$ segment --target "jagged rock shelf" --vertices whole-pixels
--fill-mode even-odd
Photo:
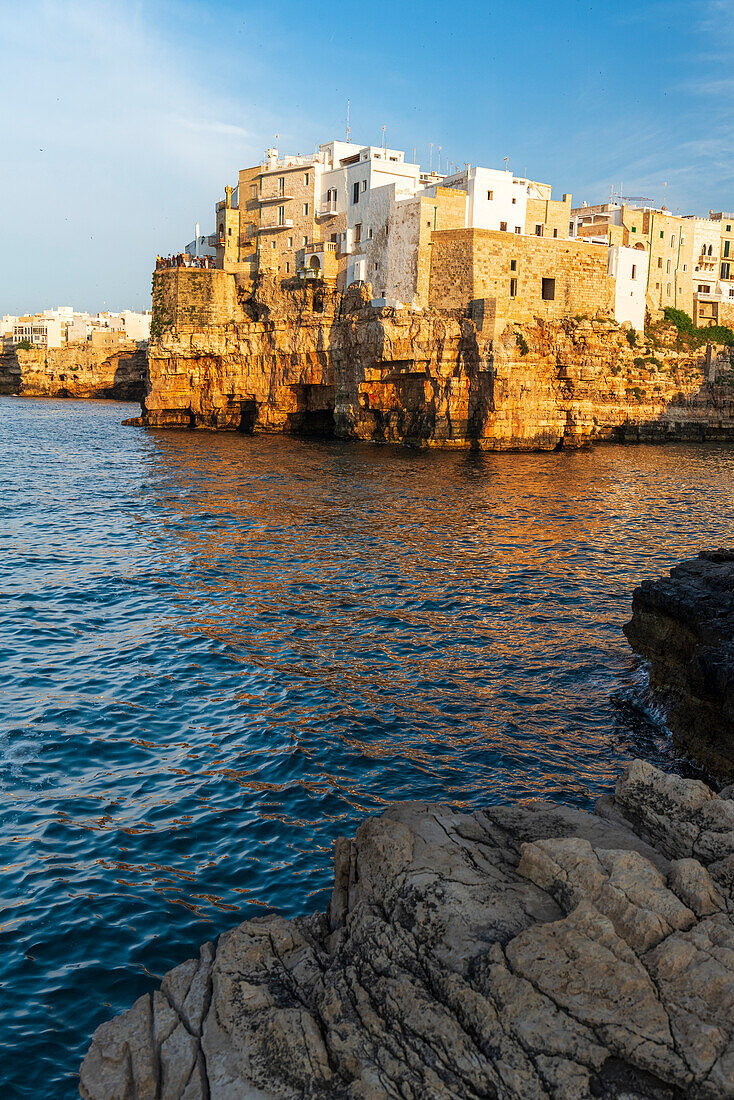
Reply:
[[[166,975],[160,989],[97,1030],[81,1071],[81,1095],[89,1100],[251,1100],[341,1098],[348,1100],[474,1098],[579,1100],[590,1097],[660,1100],[734,1097],[734,800],[715,794],[701,782],[667,775],[637,760],[620,777],[613,798],[601,800],[594,815],[546,803],[491,807],[468,815],[446,806],[405,803],[361,824],[354,839],[336,842],[334,889],[328,912],[290,921],[272,916],[245,922]]]
[[[155,273],[147,390],[142,415],[133,422],[149,426],[328,434],[344,438],[434,446],[506,450],[546,450],[584,445],[597,440],[702,440],[734,438],[734,374],[728,348],[678,350],[674,330],[655,338],[628,333],[605,317],[536,322],[495,332],[469,312],[373,308],[368,285],[353,286],[343,295],[321,284],[281,283],[265,276],[243,289],[229,272],[174,269]]]
[[[716,776],[734,779],[734,550],[701,552],[698,557],[674,566],[667,578],[645,580],[633,593],[633,616],[624,631],[632,647],[649,661],[651,687],[665,707],[667,720],[678,747]]]

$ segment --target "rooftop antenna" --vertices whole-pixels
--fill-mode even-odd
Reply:
[[[417,163],[416,162],[416,147],[414,144],[413,159],[413,164]]]
[[[386,153],[386,127],[384,124],[382,127],[382,139],[383,153]]]
[[[346,142],[350,144],[350,101],[348,98],[347,102],[346,121]]]
[[[441,168],[441,156],[442,148],[439,144],[438,149],[438,167],[437,171],[440,176]]]
[[[433,143],[430,143],[430,154],[429,171],[432,172],[432,167],[433,147]]]
[[[510,157],[506,156],[504,157],[505,167],[505,171],[509,171],[508,162]]]

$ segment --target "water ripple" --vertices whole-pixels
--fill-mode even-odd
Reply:
[[[323,907],[328,895],[333,838],[396,799],[440,799],[464,807],[539,796],[587,807],[610,785],[621,763],[636,754],[677,766],[664,723],[646,699],[644,676],[620,635],[633,585],[703,547],[732,541],[734,451],[727,447],[608,448],[580,454],[466,455],[204,433],[147,433],[121,428],[125,405],[0,398],[4,450],[0,515],[4,567],[0,580],[0,790],[3,796],[2,1020],[4,1097],[74,1096],[76,1070],[94,1027],[154,985],[163,973],[231,923],[271,908],[288,915]]]

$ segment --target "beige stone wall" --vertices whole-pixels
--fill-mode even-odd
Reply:
[[[473,299],[495,299],[498,322],[528,322],[537,317],[553,320],[576,316],[595,316],[599,313],[614,315],[615,280],[607,275],[607,247],[573,240],[519,236],[494,231],[466,229],[434,233],[432,242],[429,301],[433,308],[453,310],[466,307]],[[554,297],[549,301],[542,296],[544,278],[555,280]]]
[[[231,273],[218,269],[171,268],[158,271],[153,275],[153,316],[151,326],[151,336],[174,329],[180,332],[203,327],[226,324],[243,315],[237,299],[235,279]]]
[[[260,208],[258,198],[259,185],[258,180],[262,167],[258,166],[244,169],[239,172],[238,194],[239,198],[239,261],[254,261],[257,250],[258,232],[260,221]]]
[[[282,278],[292,277],[296,273],[297,253],[306,244],[322,240],[320,224],[316,217],[316,205],[319,200],[316,184],[316,167],[312,164],[269,170],[261,170],[259,251],[262,263],[270,270],[277,270]],[[267,226],[277,225],[278,219],[278,208],[282,205],[285,209],[285,219],[293,222],[292,226],[280,229],[264,230]],[[263,204],[262,199],[278,199],[280,178],[285,182],[283,202],[273,201]]]
[[[535,235],[537,226],[542,225],[542,236],[568,239],[569,234],[572,204],[570,195],[565,195],[563,201],[547,200],[532,198],[527,198],[526,217],[524,232],[528,235]]]

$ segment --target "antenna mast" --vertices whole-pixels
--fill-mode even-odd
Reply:
[[[346,142],[349,143],[350,141],[350,101],[348,98],[347,102],[346,121]]]

